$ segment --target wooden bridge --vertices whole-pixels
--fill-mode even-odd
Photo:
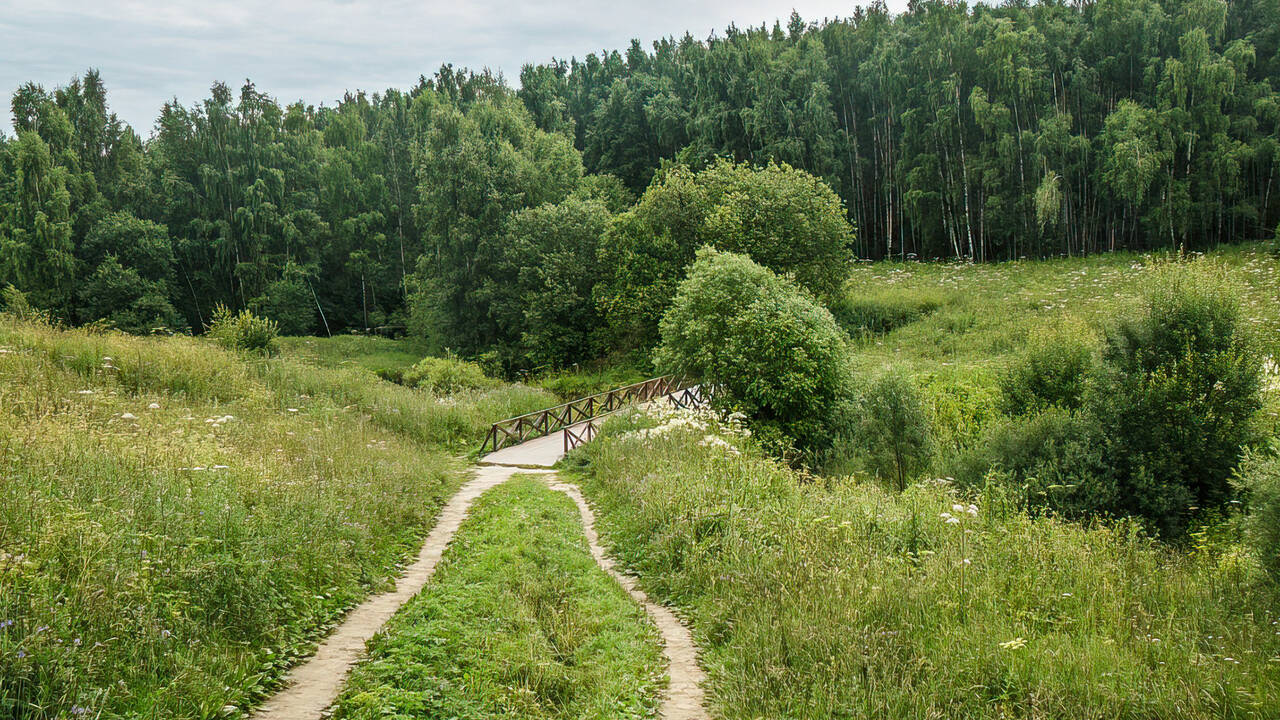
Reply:
[[[493,454],[504,449],[549,436],[558,432],[563,434],[563,441],[558,454],[563,454],[594,438],[600,425],[607,416],[625,407],[664,399],[679,408],[699,407],[709,402],[711,393],[706,386],[689,382],[683,377],[663,376],[578,399],[556,406],[499,421],[491,426],[480,449],[482,454]]]

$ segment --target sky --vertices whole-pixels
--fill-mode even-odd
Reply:
[[[522,64],[577,57],[605,49],[625,49],[637,37],[648,47],[653,39],[690,33],[699,40],[733,22],[742,27],[787,19],[794,8],[806,20],[849,16],[862,0],[647,0],[617,3],[576,0],[526,0],[517,4],[486,0],[273,0],[250,2],[243,0],[0,0],[0,87],[4,100],[4,130],[12,136],[7,97],[21,84],[32,80],[51,90],[91,67],[99,69],[107,86],[109,107],[146,138],[164,102],[174,98],[189,106],[206,97],[213,81],[225,81],[237,90],[246,78],[282,103],[335,104],[345,91],[411,87],[422,74],[430,76],[442,64],[499,71],[516,87]],[[888,0],[891,11],[903,11],[907,0]]]

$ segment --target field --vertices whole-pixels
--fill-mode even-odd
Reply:
[[[923,481],[900,494],[861,474],[817,476],[790,469],[762,455],[748,439],[701,428],[696,421],[615,420],[601,439],[570,458],[616,552],[652,595],[680,609],[695,631],[710,679],[712,715],[721,718],[1273,717],[1280,713],[1280,615],[1276,589],[1243,544],[1237,515],[1208,520],[1183,543],[1161,543],[1128,522],[1079,524],[1024,513],[1014,492],[994,484],[965,491],[945,480]],[[851,364],[861,381],[890,368],[902,371],[922,390],[940,448],[931,477],[937,478],[1000,417],[998,376],[1031,335],[1059,327],[1099,338],[1117,318],[1136,311],[1149,268],[1163,260],[1152,256],[1114,256],[998,265],[878,264],[856,269],[834,311],[853,337]],[[1243,286],[1247,317],[1274,356],[1280,323],[1280,260],[1260,247],[1242,247],[1213,254]],[[1273,377],[1262,422],[1274,433],[1280,397]]]
[[[1136,311],[1146,274],[1155,265],[1170,258],[1165,254],[1119,253],[1092,257],[985,265],[946,263],[876,263],[856,268],[832,310],[854,339],[851,364],[863,379],[890,368],[907,372],[924,391],[933,411],[933,421],[944,456],[971,443],[996,411],[998,374],[1036,332],[1066,327],[1098,339],[1117,318]],[[1280,357],[1280,259],[1265,245],[1243,245],[1210,253],[1209,259],[1223,264],[1244,289],[1245,311],[1258,338],[1272,357]],[[1268,416],[1276,424],[1280,398],[1272,396]]]
[[[215,718],[242,716],[277,686],[285,670],[351,607],[389,584],[423,540],[490,422],[645,376],[631,364],[564,372],[441,397],[392,382],[422,356],[419,344],[368,337],[284,338],[276,358],[231,353],[202,338],[129,336],[0,319],[0,717]],[[1024,512],[1008,489],[928,479],[898,493],[854,468],[815,475],[768,458],[751,438],[710,418],[627,415],[564,463],[596,509],[606,544],[652,598],[678,610],[700,646],[710,715],[716,718],[1260,718],[1280,716],[1280,592],[1242,542],[1238,514],[1205,518],[1184,542],[1158,542],[1129,521],[1074,523]],[[480,497],[429,585],[375,638],[335,709],[335,717],[582,718],[653,717],[665,677],[655,631],[640,608],[592,562],[572,502],[537,479],[516,479]],[[875,264],[855,269],[833,311],[851,336],[849,360],[859,380],[897,368],[922,390],[940,449],[926,477],[938,478],[1001,417],[999,375],[1028,339],[1055,327],[1099,338],[1117,318],[1133,312],[1156,256],[1112,256],[999,265]],[[1249,321],[1273,357],[1280,351],[1280,261],[1261,247],[1245,246],[1212,254],[1242,285]],[[1274,435],[1280,399],[1273,377],[1262,421]]]
[[[361,367],[326,367],[289,354],[267,361],[228,353],[201,339],[100,335],[0,320],[0,590],[0,717],[51,718],[83,713],[95,717],[206,718],[224,716],[257,700],[278,680],[284,667],[351,606],[388,582],[430,527],[438,507],[458,484],[465,461],[456,455],[475,446],[490,418],[531,410],[554,400],[548,393],[518,386],[441,400],[381,380]]]

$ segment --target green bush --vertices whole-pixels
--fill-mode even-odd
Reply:
[[[1154,528],[1167,535],[1181,534],[1191,513],[1222,504],[1230,494],[1230,477],[1245,447],[1256,438],[1254,418],[1261,406],[1262,360],[1243,318],[1237,287],[1222,267],[1204,262],[1171,263],[1154,271],[1140,316],[1120,324],[1108,334],[1103,353],[1103,372],[1086,405],[1107,437],[1107,453],[1118,477],[1117,512],[1146,518]]]
[[[284,267],[280,278],[266,287],[264,294],[252,300],[250,304],[253,311],[276,322],[281,334],[293,336],[308,334],[315,329],[317,312],[315,302],[307,283],[305,271],[296,264],[290,263]]]
[[[1104,450],[1105,446],[1092,418],[1077,411],[1051,407],[1035,415],[1010,419],[991,428],[981,448],[964,454],[954,472],[956,478],[964,486],[981,487],[994,469],[1022,498],[1023,507],[1029,509],[1048,509],[1066,517],[1077,518],[1109,514],[1118,502],[1116,484]]]
[[[892,479],[897,490],[905,490],[908,481],[927,468],[933,453],[933,447],[928,410],[918,391],[909,379],[900,373],[889,372],[876,379],[861,396],[858,438],[867,470],[879,477]]]
[[[659,372],[682,374],[716,385],[723,390],[719,402],[747,414],[762,442],[781,452],[793,447],[809,462],[848,431],[847,409],[854,394],[845,338],[827,309],[789,279],[782,278],[743,255],[702,248],[661,323],[662,344],[654,355]]]
[[[925,317],[942,307],[946,301],[946,297],[937,292],[888,288],[878,289],[873,293],[857,296],[841,295],[830,304],[830,311],[843,328],[853,336],[868,334],[884,334]]]
[[[225,348],[259,353],[270,356],[275,354],[278,348],[277,340],[279,333],[278,326],[273,320],[259,317],[245,309],[233,314],[226,306],[219,303],[215,308],[207,331],[209,336]]]
[[[1082,338],[1084,330],[1074,324],[1064,328],[1058,327],[1045,331],[1035,332],[1028,338],[1025,350],[1000,376],[1003,409],[1010,415],[1032,414],[1050,407],[1073,409],[1081,407],[1089,380],[1096,370],[1095,351],[1093,345]]]
[[[486,389],[494,386],[495,382],[486,376],[480,365],[453,357],[426,357],[402,374],[404,384],[441,395],[450,395],[461,391]]]
[[[1273,441],[1271,447],[1248,453],[1241,464],[1236,477],[1236,486],[1248,496],[1249,512],[1246,521],[1247,538],[1262,564],[1273,577],[1280,579],[1280,441]]]
[[[24,293],[11,283],[0,289],[0,308],[3,312],[20,320],[36,320],[47,319],[46,315],[32,306]]]

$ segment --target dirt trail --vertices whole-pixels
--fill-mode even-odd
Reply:
[[[340,694],[350,670],[365,652],[366,643],[402,605],[420,591],[431,577],[446,548],[466,517],[473,502],[483,493],[518,474],[545,474],[551,488],[565,493],[576,503],[591,551],[598,565],[621,585],[645,609],[661,633],[664,653],[668,661],[670,682],[660,710],[663,720],[700,720],[707,717],[703,707],[702,672],[697,663],[696,647],[690,634],[670,610],[652,602],[638,588],[634,579],[619,572],[600,544],[594,523],[594,514],[576,486],[561,481],[548,469],[529,469],[529,465],[546,467],[557,462],[563,453],[559,437],[553,436],[503,450],[501,458],[489,457],[509,464],[483,464],[477,467],[475,478],[464,484],[442,509],[436,524],[427,537],[416,561],[408,567],[393,591],[375,596],[353,610],[307,661],[293,669],[285,679],[284,689],[269,699],[251,716],[253,720],[319,720]]]
[[[705,677],[697,661],[697,651],[690,632],[668,608],[652,602],[637,586],[634,578],[619,572],[600,544],[593,512],[576,486],[565,482],[554,481],[555,475],[549,475],[549,487],[567,494],[577,505],[591,551],[598,565],[626,590],[636,602],[642,605],[660,631],[663,641],[663,650],[668,662],[669,685],[660,710],[663,720],[700,720],[707,717],[703,707],[704,696],[701,684]]]
[[[407,568],[394,590],[371,598],[353,610],[306,662],[294,668],[286,677],[284,688],[262,705],[252,717],[256,720],[317,720],[337,698],[353,665],[363,654],[366,643],[400,607],[422,589],[433,573],[446,547],[466,517],[471,504],[485,491],[504,482],[517,472],[540,472],[506,467],[479,467],[475,478],[465,484],[444,506],[434,527],[427,537],[415,562]]]

